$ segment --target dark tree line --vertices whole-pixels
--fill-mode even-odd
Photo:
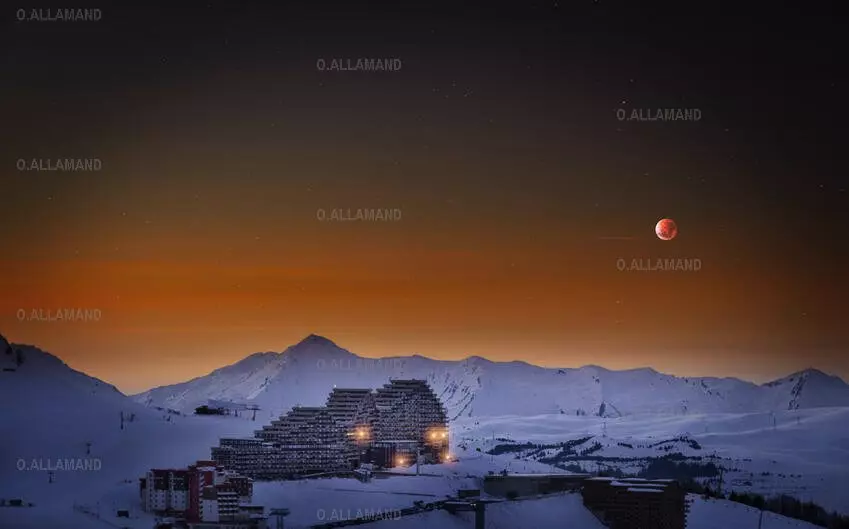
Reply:
[[[801,501],[791,496],[785,494],[770,497],[748,492],[739,493],[732,491],[728,497],[729,500],[734,501],[760,509],[800,520],[831,529],[849,529],[849,517],[841,515],[835,512],[828,512],[822,507],[810,501]]]

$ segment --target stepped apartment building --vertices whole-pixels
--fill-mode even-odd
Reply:
[[[220,446],[212,448],[212,457],[220,465],[258,479],[283,479],[316,473],[352,470],[363,462],[375,462],[384,467],[413,463],[420,452],[426,461],[435,462],[444,457],[448,446],[448,427],[445,409],[425,380],[393,380],[377,390],[354,388],[333,388],[324,407],[296,407],[255,433],[254,438],[238,439],[220,439]]]

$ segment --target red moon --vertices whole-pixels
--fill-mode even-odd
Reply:
[[[658,238],[662,240],[671,240],[676,237],[678,230],[677,226],[674,220],[668,218],[664,218],[657,222],[655,229],[655,232]]]

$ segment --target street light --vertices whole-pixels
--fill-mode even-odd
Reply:
[[[352,431],[348,435],[355,438],[359,441],[367,440],[369,436],[369,432],[367,428],[363,427],[359,427]]]

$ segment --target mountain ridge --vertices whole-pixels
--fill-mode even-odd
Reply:
[[[553,368],[538,366],[519,360],[501,362],[474,355],[458,360],[437,360],[419,355],[370,358],[357,355],[326,338],[312,334],[276,355],[262,356],[265,361],[257,370],[251,363],[252,355],[215,371],[218,376],[228,375],[226,388],[204,376],[182,383],[157,387],[131,396],[139,402],[189,411],[190,407],[210,399],[254,402],[276,410],[295,405],[321,405],[332,387],[378,387],[392,378],[424,378],[434,387],[452,417],[511,413],[522,414],[566,413],[614,416],[644,413],[741,412],[831,406],[849,406],[849,386],[841,378],[813,369],[803,370],[761,385],[734,377],[680,377],[660,372],[649,366],[616,371],[595,365],[572,368]]]
[[[173,409],[188,413],[211,400],[254,403],[273,415],[296,405],[322,405],[332,387],[379,387],[393,378],[422,378],[428,381],[443,401],[451,417],[560,413],[615,417],[643,413],[696,413],[789,410],[814,407],[849,406],[849,386],[841,378],[811,367],[760,385],[734,377],[678,377],[645,367],[617,371],[595,365],[572,368],[548,368],[517,360],[507,362],[493,361],[476,355],[460,360],[437,360],[419,355],[376,358],[361,357],[322,336],[313,334],[279,352],[270,351],[253,353],[238,361],[180,383],[155,387],[126,397],[139,404]],[[34,347],[10,344],[0,334],[0,359],[10,356],[2,350],[38,351],[46,363],[58,365],[109,388],[120,396],[125,395],[112,385],[72,369],[58,357]]]

